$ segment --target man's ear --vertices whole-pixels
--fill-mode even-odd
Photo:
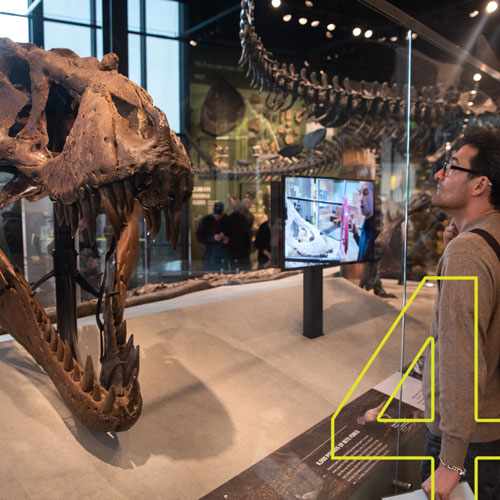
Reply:
[[[486,192],[489,186],[489,179],[485,176],[481,176],[479,177],[472,178],[474,182],[472,194],[474,196],[479,196]]]

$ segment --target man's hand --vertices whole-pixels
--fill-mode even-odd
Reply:
[[[218,233],[214,235],[214,240],[218,242],[222,240],[223,235],[222,233]]]
[[[443,232],[443,238],[445,247],[447,246],[450,241],[456,237],[459,233],[458,229],[456,225],[454,219],[452,219],[449,224],[445,229]]]
[[[460,477],[459,473],[449,469],[442,464],[441,463],[435,473],[435,496],[434,500],[449,500],[451,492],[453,491],[460,481]],[[433,500],[431,496],[431,476],[421,485],[429,500]]]

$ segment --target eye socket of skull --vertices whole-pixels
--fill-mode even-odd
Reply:
[[[47,127],[47,133],[49,138],[48,149],[53,152],[62,152],[67,138],[77,117],[79,105],[78,101],[72,97],[64,87],[52,82],[50,89],[45,109],[46,113]]]
[[[154,135],[154,126],[150,116],[141,108],[139,108],[113,95],[111,96],[116,109],[121,117],[127,120],[132,131],[140,137],[144,139],[151,139]]]

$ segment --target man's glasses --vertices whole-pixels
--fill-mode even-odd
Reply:
[[[453,165],[452,165],[448,162],[444,161],[442,169],[443,177],[445,177],[450,174],[449,173],[450,170],[456,170],[475,174],[481,176],[485,175],[484,174],[476,170],[464,168],[459,166]],[[491,188],[492,187],[492,183],[488,178],[488,184]]]

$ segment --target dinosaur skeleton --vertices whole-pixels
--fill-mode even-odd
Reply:
[[[18,271],[0,251],[0,324],[26,349],[48,374],[68,406],[87,428],[98,431],[122,431],[131,427],[140,415],[142,403],[138,380],[139,348],[134,346],[133,335],[127,340],[127,330],[123,315],[127,285],[135,265],[138,249],[138,226],[141,210],[146,220],[148,230],[155,239],[160,229],[164,210],[166,223],[166,237],[175,245],[179,234],[182,204],[189,199],[193,188],[193,169],[184,148],[171,129],[163,112],[153,106],[151,97],[141,88],[117,72],[118,57],[114,54],[106,54],[101,62],[94,58],[80,58],[70,50],[60,49],[45,51],[31,44],[17,44],[7,39],[0,39],[0,168],[14,175],[0,193],[0,209],[22,197],[32,202],[48,195],[55,204],[54,210],[59,224],[66,224],[74,235],[81,221],[88,229],[91,242],[95,242],[97,214],[106,213],[118,243],[109,251],[103,288],[103,345],[100,384],[95,379],[92,357],[88,356],[84,364],[76,358],[74,347],[55,330],[29,285]]]
[[[269,91],[266,103],[272,110],[289,109],[298,98],[303,101],[306,114],[324,126],[336,128],[344,132],[353,141],[365,148],[378,149],[383,135],[389,138],[396,146],[403,147],[406,141],[407,85],[402,88],[395,83],[391,86],[386,82],[351,82],[347,77],[340,83],[338,76],[334,76],[330,82],[326,73],[321,71],[319,77],[315,71],[308,76],[305,67],[297,72],[293,64],[279,63],[264,46],[254,27],[254,0],[241,0],[240,33],[242,49],[240,65],[248,69],[247,76],[252,77],[251,85]],[[465,122],[476,119],[487,124],[493,115],[490,111],[496,111],[496,105],[492,102],[490,107],[469,105],[467,110],[463,109],[462,95],[458,89],[437,85],[410,89],[410,118],[413,125],[410,139],[412,151],[425,153],[437,150],[447,142],[455,139],[460,133]]]

